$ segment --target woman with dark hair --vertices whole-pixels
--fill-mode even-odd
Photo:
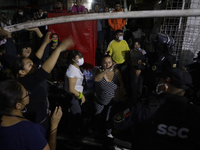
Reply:
[[[85,102],[85,97],[83,94],[83,85],[84,76],[81,70],[80,69],[80,65],[81,67],[84,63],[84,58],[81,52],[80,52],[76,50],[70,50],[67,55],[67,70],[65,76],[65,83],[64,87],[65,91],[66,91],[72,95],[72,99],[70,101],[70,109],[71,113],[73,116],[72,125],[73,123],[73,129],[69,129],[74,133],[70,133],[73,135],[71,136],[75,135],[79,128],[80,130],[82,123],[82,117],[81,113],[82,113],[81,109],[81,105]]]
[[[44,63],[47,59],[58,46],[60,44],[59,37],[57,33],[53,33],[51,36],[52,41],[47,45],[44,51],[44,53],[42,57],[42,62]]]
[[[114,97],[115,91],[119,85],[122,89],[124,86],[123,81],[120,73],[118,69],[113,67],[116,65],[113,62],[112,57],[108,54],[110,53],[106,53],[103,57],[101,62],[102,66],[96,72],[94,76],[95,84],[95,95],[94,99],[95,99],[94,103],[95,109],[96,110],[94,119],[95,129],[100,130],[99,132],[106,131],[105,128],[105,123],[109,118],[109,112],[112,105],[112,100]],[[108,136],[110,133],[111,132],[107,132]]]
[[[49,58],[45,61],[39,69],[35,66],[33,61],[28,58],[22,57],[17,58],[13,63],[11,69],[13,71],[14,75],[21,84],[33,94],[30,97],[30,102],[27,106],[27,111],[24,115],[26,118],[36,123],[43,125],[47,130],[48,126],[48,113],[49,103],[47,97],[47,91],[45,86],[45,82],[47,77],[54,67],[61,52],[65,50],[73,45],[73,41],[69,38],[69,39],[64,40],[53,52]],[[48,38],[50,34],[48,32],[44,42],[36,54],[36,55],[39,61],[40,60],[43,54],[44,50],[46,46],[52,40]]]
[[[42,126],[27,120],[28,119],[24,118],[22,112],[25,110],[26,106],[29,102],[29,98],[30,92],[29,92],[19,83],[15,80],[8,80],[6,81],[0,82],[0,114],[1,118],[0,127],[0,145],[1,149],[6,150],[16,149],[25,150],[51,150],[49,149],[54,150],[56,149],[56,137],[58,124],[61,118],[62,114],[61,106],[60,108],[56,107],[51,119],[51,128],[49,138],[49,145],[47,142],[45,136],[45,131],[43,127]]]
[[[47,45],[44,51],[44,53],[41,60],[42,60],[42,63],[44,63],[53,52],[59,45],[60,44],[59,37],[57,33],[53,33],[51,36],[52,41]],[[57,83],[57,76],[59,67],[57,63],[56,64],[52,71],[52,79],[54,83]]]

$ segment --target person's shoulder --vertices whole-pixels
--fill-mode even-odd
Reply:
[[[127,44],[127,41],[125,40],[122,40],[120,41],[124,43]]]
[[[113,40],[109,43],[109,46],[115,44],[116,42],[117,41]]]
[[[23,128],[23,131],[35,130],[33,129],[38,128],[41,126],[38,124],[34,123],[30,121],[22,121],[17,124],[16,125],[17,128]]]
[[[75,65],[70,64],[67,70],[67,74],[74,74],[75,72],[79,72],[79,69],[74,66]]]

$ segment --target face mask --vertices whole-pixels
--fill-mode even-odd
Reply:
[[[23,113],[27,112],[27,110],[26,105],[22,111],[21,109],[21,113]]]
[[[58,39],[53,39],[53,41],[52,39],[53,43],[57,43],[58,41]]]
[[[78,63],[75,63],[79,66],[82,66],[84,63],[84,59],[82,58],[80,59],[78,59]]]
[[[137,49],[136,48],[133,50],[137,51],[141,51],[141,48]]]
[[[19,15],[23,15],[23,12],[19,12]]]
[[[119,36],[119,39],[120,41],[123,40],[123,36]]]
[[[156,92],[159,96],[162,92],[163,94],[163,91],[160,91],[158,92],[159,87],[165,84],[163,83],[159,84],[158,84],[156,88]],[[166,87],[167,88],[168,88],[167,84]]]

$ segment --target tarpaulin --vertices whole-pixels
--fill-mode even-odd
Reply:
[[[75,44],[76,45],[68,50],[70,50],[75,49],[81,52],[84,56],[85,64],[89,66],[95,66],[95,57],[97,42],[97,21],[82,21],[78,22],[74,22],[58,24],[53,25],[49,25],[49,31],[53,33],[57,33],[59,36],[59,40],[61,41],[66,38],[70,36],[72,36],[74,40]],[[75,18],[77,14],[56,13],[48,13],[48,18],[59,17],[59,16],[74,15]]]

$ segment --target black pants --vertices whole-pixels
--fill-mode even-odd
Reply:
[[[77,134],[78,130],[82,127],[83,121],[81,107],[79,100],[75,98],[75,97],[74,95],[70,101],[70,108],[69,106],[70,112],[70,114],[71,118],[70,116],[69,127],[69,136],[73,137],[73,136]]]

